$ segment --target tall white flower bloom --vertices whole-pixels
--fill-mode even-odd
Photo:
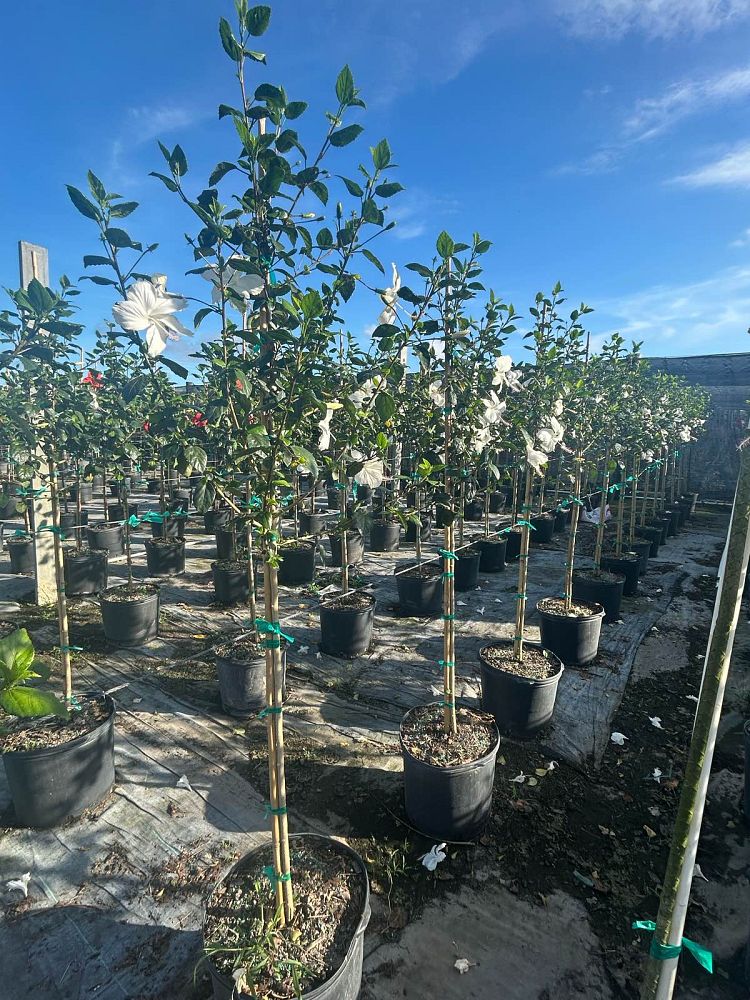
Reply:
[[[187,301],[182,297],[168,294],[164,289],[166,282],[165,276],[154,276],[159,280],[158,285],[146,279],[139,279],[129,288],[125,299],[115,304],[112,311],[116,321],[123,329],[138,332],[145,331],[147,350],[150,357],[155,357],[163,353],[169,340],[176,340],[181,335],[193,336],[173,314],[187,307]]]
[[[330,424],[333,414],[335,411],[333,407],[327,406],[325,417],[319,421],[318,426],[321,432],[318,443],[319,450],[324,451],[330,447],[331,437]]]
[[[398,292],[401,286],[401,280],[395,263],[392,263],[392,285],[383,292],[381,297],[385,303],[385,307],[378,317],[378,325],[385,324],[393,325],[396,318],[396,304],[398,297]]]
[[[539,446],[544,452],[552,452],[563,439],[564,429],[555,416],[551,416],[548,425],[538,431],[536,436],[536,440]]]
[[[544,466],[548,463],[548,455],[541,451],[537,450],[528,444],[526,451],[526,462],[532,469],[535,474],[541,474]]]
[[[445,395],[439,383],[435,382],[430,384],[428,388],[428,395],[434,406],[441,408],[445,406]]]
[[[357,406],[361,408],[370,402],[378,391],[385,388],[387,384],[385,379],[381,376],[377,376],[367,380],[359,386],[359,388],[349,395],[349,399]]]
[[[491,425],[501,422],[507,406],[506,402],[500,399],[495,391],[491,391],[488,399],[483,401],[484,411],[482,418],[484,423]]]
[[[224,284],[247,302],[251,298],[260,295],[264,287],[263,276],[254,273],[250,274],[237,270],[229,264],[224,269]],[[213,264],[204,269],[201,275],[204,279],[212,283],[212,300],[215,304],[219,304],[221,300],[221,284],[218,266]]]
[[[483,424],[477,430],[472,441],[472,447],[474,451],[478,453],[484,450],[490,443],[492,435],[491,428],[489,424]]]
[[[502,387],[506,382],[508,373],[511,371],[513,362],[509,355],[501,355],[496,359],[492,385]]]

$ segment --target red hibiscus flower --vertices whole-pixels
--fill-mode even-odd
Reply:
[[[88,385],[92,391],[96,391],[102,388],[103,384],[103,376],[90,370],[86,376],[81,380],[83,385],[84,384]]]
[[[151,425],[149,421],[148,420],[143,423],[142,427],[144,431],[148,433],[150,430]]]
[[[202,412],[196,411],[192,419],[192,423],[194,427],[200,428],[204,428],[207,426],[208,422],[207,418],[205,418]]]
[[[242,390],[243,388],[243,384],[241,379],[237,378],[235,382],[235,385],[238,390]]]

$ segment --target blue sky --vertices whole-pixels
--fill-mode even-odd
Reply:
[[[311,103],[300,130],[311,137],[331,99],[336,72],[348,61],[368,106],[363,139],[339,153],[335,167],[351,175],[352,159],[385,135],[390,140],[406,191],[391,202],[398,226],[377,248],[384,262],[430,259],[437,233],[445,227],[459,240],[477,230],[495,245],[486,258],[486,282],[524,313],[535,292],[561,280],[572,302],[584,300],[596,308],[589,325],[598,336],[615,329],[644,341],[644,352],[655,356],[750,350],[750,4],[750,0],[476,0],[470,5],[447,0],[317,0],[281,0],[273,5],[271,29],[258,43],[269,55],[254,81],[283,83],[291,97]],[[0,170],[0,283],[17,286],[17,240],[23,238],[49,246],[52,276],[80,277],[82,254],[97,252],[93,229],[69,204],[64,183],[84,186],[87,167],[142,208],[129,221],[135,238],[160,243],[151,268],[168,274],[173,291],[206,292],[182,277],[193,262],[182,237],[193,221],[148,172],[162,169],[156,139],[185,148],[197,192],[215,163],[236,153],[230,124],[216,120],[216,105],[237,100],[231,64],[217,41],[217,18],[234,16],[231,0],[103,0],[96,4],[28,0],[4,9],[0,93],[4,138]],[[91,327],[108,315],[112,300],[107,290],[82,282],[82,319]],[[360,291],[346,314],[352,331],[363,335],[382,307],[373,295]],[[175,356],[184,358],[190,346],[181,344]]]

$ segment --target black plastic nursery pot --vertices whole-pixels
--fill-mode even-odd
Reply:
[[[119,556],[125,553],[124,529],[122,524],[101,523],[88,526],[86,532],[89,549],[100,549],[105,550],[111,555]]]
[[[441,614],[443,609],[443,580],[441,568],[438,563],[424,563],[418,576],[406,573],[402,571],[416,568],[416,563],[406,561],[398,563],[395,569],[399,608],[399,612],[402,616],[417,617],[435,616]]]
[[[234,559],[246,552],[246,529],[244,524],[237,524],[234,529],[234,536],[232,526],[216,528],[215,534],[217,557],[218,561]]]
[[[670,523],[668,533],[671,536],[676,536],[680,529],[680,512],[679,507],[675,506],[664,513],[670,517]]]
[[[356,499],[365,504],[370,503],[373,497],[373,489],[368,485],[362,485],[356,484]]]
[[[124,490],[130,491],[131,487],[131,483],[130,478],[126,480],[120,480],[110,483],[109,490],[111,496],[117,498],[121,496]]]
[[[101,489],[104,483],[104,479],[103,475],[99,474],[94,474],[92,481],[92,487],[95,489]]]
[[[336,511],[340,510],[341,500],[340,501],[341,491],[334,487],[328,487],[326,492],[328,508],[332,511]]]
[[[556,534],[564,530],[569,522],[570,514],[570,509],[558,509],[554,515],[554,522],[553,529]]]
[[[145,546],[148,575],[159,577],[168,577],[182,574],[185,570],[185,546],[184,539],[176,538],[145,539]]]
[[[151,529],[151,534],[153,538],[184,538],[185,532],[186,518],[182,516],[169,517],[161,523],[152,521],[150,525]]]
[[[522,534],[521,530],[511,529],[506,536],[506,555],[505,553],[506,562],[517,560],[521,549]]]
[[[636,596],[638,592],[638,583],[640,572],[640,555],[632,551],[632,553],[623,553],[620,557],[609,555],[602,557],[601,564],[602,568],[610,572],[624,577],[623,596]]]
[[[370,550],[374,552],[390,552],[399,550],[401,526],[398,522],[376,522],[371,525],[369,544]]]
[[[361,533],[357,530],[350,530],[346,532],[347,546],[347,561],[348,565],[353,565],[362,561],[364,557],[364,539]],[[331,565],[335,567],[342,565],[342,554],[341,539],[340,535],[329,533],[329,538],[331,549]]]
[[[540,630],[541,646],[553,653],[567,666],[582,666],[592,661],[597,655],[602,623],[605,614],[604,609],[599,603],[576,601],[575,604],[584,604],[591,610],[589,615],[557,613],[542,607],[548,599],[543,599],[535,605],[540,618]]]
[[[364,934],[371,916],[369,897],[369,878],[364,862],[349,846],[337,840],[314,834],[295,834],[290,836],[293,870],[295,846],[305,841],[309,843],[314,840],[323,841],[353,860],[362,873],[363,899],[361,915],[341,965],[336,969],[328,980],[314,989],[300,994],[300,1000],[357,1000],[361,987],[364,946]],[[237,992],[233,980],[218,970],[210,957],[206,963],[211,978],[214,1000],[250,1000],[251,994]],[[220,880],[219,885],[231,878],[233,874],[249,867],[258,870],[258,877],[262,878],[256,855],[269,849],[260,847],[243,856]],[[211,897],[206,903],[206,912],[210,913]],[[204,918],[203,942],[206,943]]]
[[[504,494],[500,492],[494,492],[490,494],[490,502],[489,509],[491,514],[499,514],[504,508],[506,499]]]
[[[424,514],[420,516],[420,541],[429,541],[431,537],[432,522],[430,516]],[[409,521],[406,526],[405,535],[404,539],[405,543],[414,545],[416,543],[417,527],[417,522]]]
[[[108,562],[109,554],[107,550],[91,550],[78,552],[74,549],[65,549],[64,554],[64,569],[65,591],[68,596],[80,596],[100,593],[107,589],[108,575]]]
[[[149,478],[146,482],[147,488],[147,492],[151,494],[160,494],[161,484],[159,479],[155,479]]]
[[[220,508],[218,509],[211,509],[205,512],[203,516],[204,522],[204,534],[214,534],[217,529],[228,525],[232,516],[232,512],[230,508]]]
[[[299,529],[301,534],[311,536],[317,536],[323,534],[328,519],[322,514],[300,511],[299,516]]]
[[[456,591],[463,592],[476,589],[478,585],[481,550],[473,547],[460,550],[456,559],[445,561],[445,572],[455,572],[454,585]]]
[[[621,575],[605,572],[601,577],[592,570],[574,573],[573,580],[573,598],[600,604],[605,610],[604,621],[608,623],[619,620],[625,578]]]
[[[481,539],[474,542],[474,546],[480,551],[479,571],[485,573],[501,572],[505,569],[506,559],[507,536]]]
[[[320,625],[321,633],[320,650],[330,655],[351,658],[366,652],[372,644],[372,634],[376,601],[373,595],[358,593],[335,598],[332,602],[320,605]],[[347,600],[356,600],[356,606],[347,606]]]
[[[174,505],[180,505],[185,509],[187,509],[192,499],[192,491],[189,489],[178,488],[172,490],[170,500]]]
[[[435,527],[438,529],[443,529],[450,521],[454,516],[448,509],[438,504],[435,506]]]
[[[650,540],[650,557],[654,558],[658,555],[660,544],[661,546],[662,531],[661,527],[642,526],[635,529],[635,536]]]
[[[100,606],[105,637],[107,641],[115,645],[126,647],[143,645],[158,636],[159,622],[160,596],[158,586],[151,584],[137,584],[130,592],[127,585],[112,587],[100,594]]]
[[[659,528],[660,532],[661,532],[660,543],[662,545],[666,544],[668,536],[668,531],[670,522],[670,518],[656,517],[650,522],[650,526]]]
[[[14,539],[12,538],[8,540],[7,545],[11,566],[11,573],[16,574],[35,575],[34,543],[33,539]]]
[[[551,514],[542,514],[530,517],[530,522],[534,530],[530,530],[530,540],[532,544],[549,544],[553,539],[555,520],[555,516]]]
[[[492,646],[512,647],[513,641],[495,641],[479,650],[479,656],[482,691],[481,700],[482,709],[492,714],[501,733],[523,738],[530,737],[547,726],[552,719],[558,686],[564,667],[561,659],[550,651],[535,643],[524,643],[524,647],[532,647],[540,650],[556,669],[552,675],[542,679],[528,678],[493,666],[486,658],[486,651]]]
[[[480,500],[476,499],[464,505],[464,520],[471,522],[481,522],[484,517],[484,510],[482,502]]]
[[[629,546],[629,550],[636,553],[639,557],[639,574],[643,575],[647,570],[651,549],[651,542],[646,539],[633,541]]]
[[[259,652],[257,656],[246,658],[231,655],[221,656],[217,654],[216,659],[217,678],[222,707],[226,714],[239,718],[248,718],[256,715],[266,706],[266,658],[264,652]],[[286,651],[282,646],[282,688],[285,689],[286,666]]]
[[[68,494],[70,499],[76,501],[80,492],[81,503],[86,504],[92,502],[93,494],[93,486],[90,484],[81,484],[80,487],[76,486],[69,487]]]
[[[125,519],[125,505],[120,502],[115,504],[108,504],[108,515],[110,521],[120,521]],[[128,517],[133,516],[138,516],[139,512],[139,505],[136,501],[127,505],[127,511]]]
[[[61,511],[59,516],[60,518],[60,527],[63,532],[70,532],[78,526],[86,526],[88,523],[88,512],[82,511],[79,520],[77,512],[67,512]]]
[[[283,546],[281,550],[282,561],[278,569],[278,581],[280,585],[293,586],[308,584],[313,581],[315,573],[315,565],[316,547],[314,542],[300,541]]]
[[[230,605],[248,602],[250,593],[247,572],[247,564],[242,562],[236,562],[226,559],[211,564],[215,599],[216,603]]]
[[[114,784],[114,703],[108,695],[98,695],[104,702],[108,715],[95,729],[61,745],[22,751],[9,751],[2,754],[3,763],[15,811],[16,822],[19,826],[48,829],[58,825],[68,818],[79,815],[105,797]]]
[[[401,739],[404,784],[405,810],[410,823],[421,833],[437,841],[470,841],[481,831],[490,816],[496,759],[501,739],[496,729],[494,743],[489,752],[477,760],[454,766],[440,766],[418,759],[406,747]],[[413,709],[402,719],[402,727],[413,713],[421,709]]]

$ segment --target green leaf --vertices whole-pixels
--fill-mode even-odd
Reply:
[[[83,276],[80,280],[88,280],[95,284],[102,286],[117,286],[117,281],[97,275],[92,275],[90,276]]]
[[[218,108],[218,115],[219,119],[228,116],[237,116],[241,115],[241,111],[231,106],[224,104],[220,104]]]
[[[352,73],[348,65],[344,65],[337,78],[335,89],[336,95],[340,103],[347,106],[351,104],[356,95],[354,82]]]
[[[286,177],[286,171],[284,163],[279,157],[277,157],[267,165],[266,170],[260,182],[259,187],[262,194],[266,197],[271,197],[278,194],[280,188]]]
[[[148,378],[144,375],[138,375],[124,384],[123,391],[123,398],[126,403],[130,402],[142,393],[148,383]]]
[[[94,255],[85,255],[83,258],[83,263],[85,267],[94,266],[104,266],[111,265],[111,260],[106,257]]]
[[[189,444],[184,447],[183,458],[186,467],[201,473],[206,470],[208,459],[206,451],[200,446],[193,444]]]
[[[127,232],[121,228],[111,227],[105,230],[104,235],[111,245],[117,248],[135,248],[136,246]]]
[[[379,259],[367,248],[363,248],[361,252],[381,273],[385,274],[385,270],[383,265]]]
[[[208,184],[212,187],[218,183],[229,171],[236,169],[235,164],[223,161],[219,163],[210,174]]]
[[[333,133],[330,138],[331,145],[338,148],[348,145],[357,139],[364,129],[361,125],[353,124],[340,129]]]
[[[331,248],[334,244],[332,233],[329,229],[324,227],[317,232],[316,239],[317,245],[321,248]]]
[[[180,378],[187,379],[189,375],[188,370],[184,367],[170,358],[160,355],[158,359],[160,363],[170,370]]]
[[[25,679],[28,675],[35,656],[33,644],[26,628],[20,628],[0,640],[0,671],[5,686],[17,683]]]
[[[242,51],[241,47],[234,37],[230,24],[224,17],[221,17],[219,23],[219,32],[222,45],[227,55],[236,62],[241,58]]]
[[[338,285],[338,289],[342,297],[345,302],[349,301],[355,290],[356,286],[356,281],[353,275],[347,274],[343,274],[339,280]]]
[[[65,717],[68,713],[64,704],[57,698],[53,694],[29,687],[15,687],[0,694],[0,704],[7,713],[19,717],[32,717],[50,715]]]
[[[365,222],[378,225],[382,224],[383,218],[383,213],[379,210],[375,201],[371,198],[367,198],[363,203],[362,208],[362,217]]]
[[[445,260],[452,256],[455,250],[455,246],[454,242],[447,232],[443,231],[440,234],[436,242],[436,249],[440,257]]]
[[[424,301],[424,297],[416,294],[407,286],[402,286],[398,291],[398,297],[412,304],[419,305]]]
[[[386,139],[382,139],[376,146],[371,148],[373,163],[376,169],[381,170],[385,169],[390,165],[392,156],[389,144]]]
[[[337,175],[343,181],[349,192],[352,196],[361,198],[364,193],[363,188],[355,181],[341,175]]]
[[[329,194],[327,186],[323,183],[319,181],[314,181],[309,186],[310,189],[323,204],[326,205],[328,201]]]
[[[110,212],[112,217],[117,218],[125,218],[134,212],[138,207],[139,203],[135,202],[123,202],[119,204],[111,206]]]
[[[87,178],[90,190],[95,199],[101,204],[107,197],[106,189],[103,184],[95,174],[91,170],[87,170]]]
[[[250,59],[255,62],[266,64],[266,54],[263,52],[245,49],[243,51],[244,56]]]
[[[319,471],[317,463],[311,452],[300,446],[292,446],[290,450],[299,463],[314,479],[318,479]]]
[[[264,101],[269,104],[283,107],[285,103],[284,94],[280,88],[271,84],[265,83],[257,87],[254,95],[256,100],[260,101]]]
[[[378,414],[383,421],[389,420],[396,412],[396,404],[392,397],[388,393],[380,392],[375,397],[375,408]]]
[[[169,163],[171,168],[176,175],[182,177],[188,172],[188,166],[186,156],[178,143],[174,148],[169,158]]]
[[[387,182],[376,186],[375,190],[375,194],[380,197],[387,198],[392,196],[405,189],[403,187],[399,182]]]
[[[212,507],[216,496],[216,489],[215,484],[211,481],[202,481],[195,490],[194,499],[195,506],[200,513],[203,513]]]
[[[286,106],[285,111],[286,116],[289,120],[293,120],[301,116],[307,108],[308,106],[307,102],[299,101],[291,102]]]
[[[432,278],[432,271],[427,267],[418,263],[407,263],[406,269],[413,271],[428,280]]]
[[[81,214],[90,219],[96,221],[100,221],[101,215],[97,207],[76,188],[70,185],[66,185],[69,196],[73,204]]]
[[[153,176],[161,180],[164,184],[167,189],[173,192],[177,192],[178,188],[177,184],[171,179],[160,173],[151,171],[149,176]]]
[[[194,317],[193,324],[196,330],[197,330],[203,320],[210,314],[214,313],[216,310],[212,307],[204,307],[197,311]]]
[[[271,14],[271,7],[264,5],[259,5],[249,9],[245,17],[245,27],[248,33],[254,37],[258,37],[264,34],[269,25]]]

